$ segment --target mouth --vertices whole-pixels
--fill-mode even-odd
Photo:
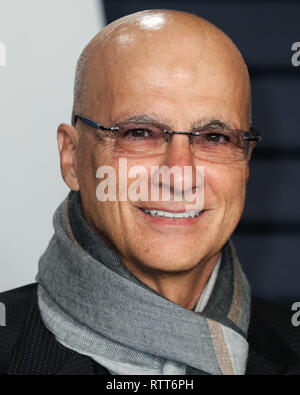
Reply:
[[[206,210],[190,211],[186,211],[182,209],[175,211],[163,210],[155,208],[138,208],[147,224],[151,226],[160,227],[157,229],[161,229],[165,226],[174,228],[179,228],[192,226],[197,224],[206,214]]]
[[[188,211],[176,212],[160,210],[153,210],[142,208],[140,209],[147,215],[154,217],[159,217],[172,219],[176,219],[193,218],[199,217],[202,212],[202,210],[196,211]]]

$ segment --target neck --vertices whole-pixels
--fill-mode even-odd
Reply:
[[[190,310],[194,309],[212,272],[218,261],[221,253],[219,252],[203,264],[203,260],[190,270],[182,272],[165,272],[154,269],[146,269],[131,262],[123,259],[123,263],[130,272],[135,275],[138,279],[161,295],[177,305]]]

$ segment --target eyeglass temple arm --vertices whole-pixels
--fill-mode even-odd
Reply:
[[[93,128],[108,131],[117,131],[120,129],[117,127],[105,127],[102,125],[94,121],[89,118],[79,115],[81,114],[75,113],[73,114],[73,118],[74,126],[79,118],[79,120],[80,120],[87,125]]]
[[[251,126],[250,131],[248,136],[244,136],[244,139],[250,141],[252,141],[261,142],[262,138],[261,134],[259,133],[257,129],[255,129],[252,127]]]

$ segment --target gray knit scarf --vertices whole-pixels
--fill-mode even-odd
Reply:
[[[164,298],[139,280],[125,268],[115,251],[98,238],[87,223],[82,212],[80,197],[79,193],[71,192],[65,202],[60,205],[54,216],[55,233],[46,251],[40,259],[37,279],[39,283],[38,297],[42,318],[46,326],[62,344],[85,355],[89,355],[99,362],[109,361],[116,367],[115,372],[124,372],[120,367],[127,367],[126,373],[130,375],[130,366],[139,366],[138,374],[149,374],[167,361],[171,361],[176,366],[185,366],[184,374],[245,374],[248,351],[247,334],[250,316],[250,288],[238,261],[232,242],[228,241],[222,250],[222,257],[213,289],[204,309],[201,313],[188,310]]]

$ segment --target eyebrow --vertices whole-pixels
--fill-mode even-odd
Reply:
[[[167,130],[173,130],[174,128],[170,126],[173,123],[169,119],[165,119],[160,121],[154,116],[150,114],[136,114],[138,115],[133,115],[126,118],[120,121],[112,123],[112,127],[114,127],[123,124],[130,123],[134,123],[138,124],[141,123],[156,126],[162,129]],[[232,123],[218,119],[202,119],[197,121],[192,124],[191,131],[195,131],[200,128],[209,126],[212,127],[216,127],[224,129],[232,128]]]
[[[113,123],[112,126],[117,126],[121,124],[131,123],[135,123],[139,124],[139,123],[152,125],[164,129],[170,129],[170,127],[171,121],[166,119],[160,121],[154,116],[150,114],[138,114],[136,115],[130,116],[120,121],[116,122]]]
[[[211,120],[204,119],[199,122],[193,123],[192,130],[195,130],[204,127],[214,127],[224,129],[229,129],[233,128],[232,124],[230,122],[219,120],[221,119],[209,119]]]

